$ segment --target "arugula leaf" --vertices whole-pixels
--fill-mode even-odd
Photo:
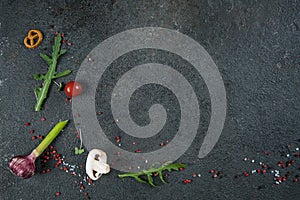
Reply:
[[[34,79],[39,80],[45,80],[45,75],[41,74],[34,74]]]
[[[66,53],[68,51],[65,49],[61,49],[59,54],[62,55]]]
[[[40,57],[44,59],[48,64],[49,65],[51,65],[52,61],[52,59],[48,56],[46,54],[40,53],[40,55],[39,53]]]
[[[46,74],[35,74],[34,77],[37,80],[42,80],[44,81],[41,88],[37,87],[34,90],[37,100],[35,107],[35,111],[40,111],[42,107],[42,105],[47,96],[48,91],[50,86],[53,79],[59,78],[67,75],[71,73],[71,70],[67,70],[58,74],[56,71],[58,59],[61,55],[65,54],[67,50],[63,49],[61,49],[61,41],[62,39],[61,34],[58,34],[55,39],[54,44],[52,48],[53,52],[52,53],[52,58],[47,55],[42,53],[39,54],[41,58],[45,60],[49,66],[48,71]]]
[[[66,70],[63,72],[57,73],[52,77],[55,78],[59,78],[67,75],[71,73],[71,70]]]
[[[131,177],[133,178],[139,182],[143,183],[147,183],[147,182],[140,178],[142,176],[146,176],[148,182],[151,186],[155,187],[155,185],[152,176],[153,173],[158,173],[159,175],[160,180],[164,183],[166,183],[166,182],[163,177],[163,171],[167,170],[169,172],[173,170],[178,171],[180,167],[181,168],[184,168],[188,166],[186,164],[176,163],[172,163],[168,162],[164,164],[157,168],[156,168],[153,166],[151,166],[151,168],[147,170],[143,170],[139,172],[131,172],[123,174],[119,174],[118,177],[124,179],[122,178]]]

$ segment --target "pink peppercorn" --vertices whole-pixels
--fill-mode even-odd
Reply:
[[[80,184],[80,189],[82,190],[86,189],[85,188],[83,184]]]
[[[183,182],[184,184],[188,184],[192,182],[192,180],[188,179],[187,179],[183,180]]]
[[[249,173],[245,171],[244,173],[243,171],[244,176],[247,177],[249,176]]]
[[[56,196],[60,196],[61,194],[61,192],[56,192],[55,194]]]
[[[120,136],[116,136],[118,137],[115,137],[115,140],[118,144],[121,140],[121,137]]]
[[[286,176],[282,177],[281,180],[282,182],[286,181],[287,177],[286,179]]]

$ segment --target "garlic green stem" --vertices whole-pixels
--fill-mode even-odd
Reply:
[[[55,126],[48,134],[43,140],[32,152],[32,153],[36,155],[36,157],[40,156],[49,145],[57,136],[60,132],[65,126],[68,122],[68,120],[63,121],[59,122],[55,125]]]

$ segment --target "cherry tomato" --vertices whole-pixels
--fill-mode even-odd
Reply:
[[[65,86],[64,89],[65,94],[69,97],[74,97],[80,95],[82,91],[82,87],[80,83],[73,81],[68,82]]]

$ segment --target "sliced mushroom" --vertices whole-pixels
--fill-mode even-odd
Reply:
[[[107,163],[107,156],[105,152],[101,150],[97,149],[94,149],[89,152],[86,162],[86,172],[89,177],[93,180],[98,180],[101,176],[102,174],[106,174],[110,172],[110,167]]]

